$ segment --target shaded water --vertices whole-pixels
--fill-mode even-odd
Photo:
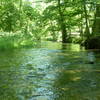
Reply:
[[[82,48],[78,45],[69,44],[65,45],[59,44],[61,43],[55,43],[50,42],[46,43],[43,43],[35,48],[19,50],[9,51],[0,52],[0,100],[100,100],[100,53],[96,52],[93,51],[96,58],[94,64],[89,64],[88,62],[88,58],[87,56],[90,51],[87,51]]]

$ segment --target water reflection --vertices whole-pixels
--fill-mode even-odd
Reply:
[[[96,63],[93,65],[86,63],[88,61],[87,56],[88,52],[82,49],[82,51],[79,46],[79,45],[68,44],[63,46],[61,44],[57,43],[53,43],[49,42],[50,43],[45,43],[41,44],[41,47],[35,48],[30,49],[16,50],[12,52],[4,52],[0,53],[1,57],[0,62],[0,100],[99,100],[100,98],[99,94],[100,92],[99,88],[100,88],[100,76],[99,69],[100,71],[99,65],[100,67],[99,59],[100,55],[96,53],[94,53],[96,58]],[[62,48],[65,47],[67,48]]]

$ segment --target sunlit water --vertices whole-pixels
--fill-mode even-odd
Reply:
[[[29,49],[25,49],[10,51],[6,51],[0,52],[0,100],[100,100],[100,54],[96,51],[92,51],[94,55],[95,56],[95,60],[94,64],[89,64],[88,55],[89,52],[91,52],[91,51],[87,51],[82,48],[78,45],[68,44],[67,45],[58,43],[54,43],[50,42],[46,43],[45,42],[41,44],[40,44],[34,48]]]

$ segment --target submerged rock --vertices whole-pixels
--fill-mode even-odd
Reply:
[[[95,57],[93,52],[89,52],[88,54],[88,58],[89,64],[94,64],[95,60]]]

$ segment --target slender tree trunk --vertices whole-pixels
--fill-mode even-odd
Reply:
[[[82,17],[83,15],[81,13],[81,20],[79,28],[80,34],[80,35],[83,41],[84,36],[83,27],[83,18]]]
[[[100,4],[97,4],[96,7],[96,12],[94,22],[92,29],[92,34],[97,35],[99,35],[100,33]]]
[[[51,31],[52,35],[51,33],[53,40],[53,41],[57,41],[57,38],[54,27],[52,26],[54,26],[52,22],[50,22],[52,29],[51,27]]]
[[[21,19],[22,13],[22,0],[20,0],[19,8],[20,16],[20,29],[22,26],[22,17]]]
[[[67,32],[65,22],[64,18],[63,13],[61,10],[61,7],[60,0],[58,0],[58,9],[60,17],[59,20],[60,25],[62,33],[62,41],[63,43],[67,43]]]
[[[83,0],[83,6],[85,17],[85,26],[86,24],[85,35],[88,39],[90,35],[89,25],[88,21],[88,17],[86,5],[86,0]]]

